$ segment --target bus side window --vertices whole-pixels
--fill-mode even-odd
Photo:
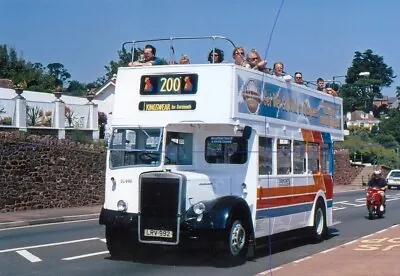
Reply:
[[[321,169],[322,173],[329,173],[330,165],[330,149],[328,144],[321,144]]]
[[[306,167],[306,158],[305,154],[306,150],[306,143],[303,141],[294,141],[293,150],[293,163],[294,169],[293,167],[294,174],[304,174],[307,172]]]
[[[292,169],[291,166],[291,140],[283,139],[278,139],[277,152],[277,174],[279,175],[290,174]]]
[[[272,138],[263,137],[259,137],[259,175],[268,175],[272,174]]]
[[[248,156],[248,145],[246,140],[241,137],[225,136],[211,136],[206,138],[205,143],[205,159],[207,163],[222,164],[246,164]]]
[[[314,174],[319,173],[320,169],[319,154],[319,144],[315,143],[308,143],[307,147],[308,159],[308,169],[310,173]]]

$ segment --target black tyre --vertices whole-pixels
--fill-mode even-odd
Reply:
[[[249,234],[247,229],[246,231],[246,227],[241,220],[233,219],[233,221],[227,229],[227,240],[225,243],[223,255],[224,259],[228,261],[232,264],[244,263],[245,262],[249,244]]]
[[[106,227],[106,242],[108,250],[112,258],[116,258],[117,259],[129,257],[132,253],[131,240],[132,240],[125,229],[120,229],[107,226]]]
[[[320,242],[326,237],[327,233],[326,212],[325,206],[322,200],[319,199],[317,202],[314,214],[314,221],[312,229],[312,235],[315,242]]]
[[[375,219],[374,218],[374,207],[372,206],[370,206],[368,210],[369,212],[369,216],[367,217],[371,220]]]

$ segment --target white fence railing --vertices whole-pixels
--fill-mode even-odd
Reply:
[[[47,102],[43,101],[27,101],[20,92],[14,99],[2,99],[0,94],[0,128],[7,128],[18,129],[24,131],[31,129],[41,129],[58,130],[58,136],[61,140],[65,138],[65,130],[79,130],[92,132],[93,140],[99,140],[98,115],[98,109],[97,105],[93,103],[91,98],[86,104],[67,104],[62,101],[62,97],[58,98],[54,97],[52,101]]]

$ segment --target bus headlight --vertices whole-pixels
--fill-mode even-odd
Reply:
[[[126,212],[128,208],[128,203],[124,200],[119,200],[117,204],[117,207],[118,211]]]
[[[204,213],[205,209],[205,207],[204,203],[200,202],[198,203],[197,203],[193,206],[193,210],[195,214],[200,215]]]

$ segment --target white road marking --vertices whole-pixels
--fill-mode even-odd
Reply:
[[[365,205],[365,203],[360,204],[356,204],[348,202],[344,202],[340,204],[349,205],[355,207],[360,207]]]
[[[385,200],[388,202],[391,201],[399,200],[400,198],[390,198]]]
[[[98,221],[98,218],[96,218],[92,219],[81,220],[73,221],[68,221],[64,222],[50,223],[43,224],[31,225],[15,227],[6,228],[2,229],[0,229],[0,231],[4,231],[20,229],[31,228],[38,227],[49,226],[63,224],[75,223],[91,221],[96,220]],[[17,223],[16,221],[15,223]],[[8,222],[7,224],[9,224]]]
[[[360,238],[361,239],[363,239],[371,237],[374,233],[371,234],[367,235],[366,235]]]
[[[26,250],[19,250],[15,252],[17,253],[28,260],[33,263],[37,262],[41,262],[42,260],[36,256]]]
[[[99,255],[105,254],[109,253],[108,249],[107,251],[103,251],[99,252],[86,254],[83,255],[75,256],[61,259],[64,260],[68,261],[72,260],[88,257]]]
[[[0,250],[0,253],[12,252],[13,251],[25,250],[30,249],[47,247],[54,246],[69,244],[82,242],[94,240],[99,240],[99,238],[97,237],[92,237],[94,238],[90,238],[75,240],[61,242],[53,243],[38,245],[24,247],[7,249],[3,250]]]
[[[106,239],[101,239],[99,240],[106,243]]]
[[[13,221],[11,222],[6,222],[0,223],[0,226],[4,224],[8,224],[6,225],[10,224],[13,224],[22,223],[25,221]]]
[[[333,211],[346,209],[346,207],[333,207],[332,210]]]
[[[257,274],[255,275],[257,276],[266,275],[272,273],[270,272],[276,271],[282,268],[283,267],[277,267],[261,272]]]
[[[337,247],[333,247],[335,248],[332,248],[325,250],[319,253],[325,254],[334,250],[338,248]]]
[[[295,261],[293,262],[295,263],[299,263],[306,260],[311,258],[311,256],[306,257]]]
[[[333,202],[334,206],[336,204],[340,204],[345,202],[349,202],[347,201],[340,201],[336,202]]]
[[[352,244],[358,241],[358,239],[351,241],[344,244],[343,243],[344,246]]]
[[[76,217],[83,217],[97,215],[101,215],[98,213],[92,213],[94,214],[89,214],[75,215],[67,216],[63,216],[63,218]]]
[[[341,221],[334,221],[331,226],[333,226],[341,223]]]

